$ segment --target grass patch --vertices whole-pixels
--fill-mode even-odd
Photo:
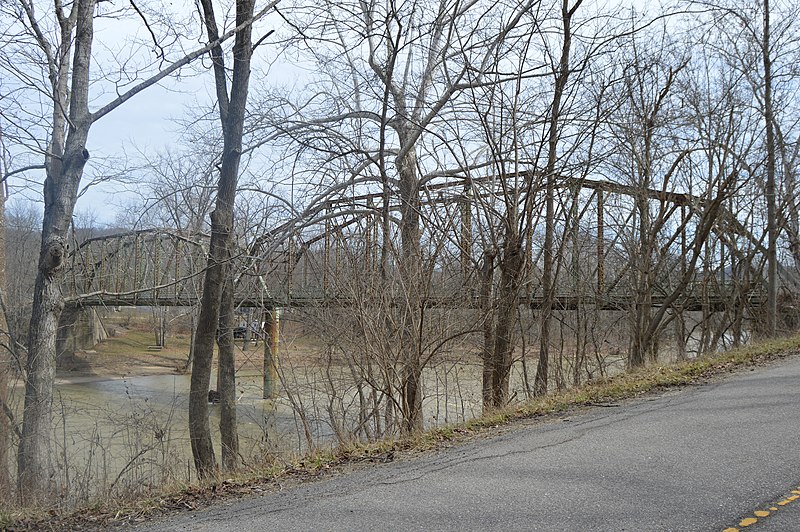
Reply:
[[[12,513],[0,511],[0,528],[33,529],[70,529],[136,523],[157,515],[200,508],[217,499],[242,497],[251,494],[277,491],[295,481],[305,481],[352,469],[360,464],[390,462],[399,454],[410,455],[444,447],[494,433],[497,428],[515,421],[555,415],[580,408],[633,398],[661,390],[704,382],[712,378],[800,352],[800,335],[762,342],[722,353],[716,353],[685,362],[655,366],[622,374],[577,388],[499,410],[461,424],[436,427],[408,438],[342,445],[332,450],[322,450],[288,461],[270,460],[257,468],[191,485],[174,485],[140,499],[103,501],[69,514],[57,515],[51,512],[42,518],[42,512]]]
[[[146,351],[148,347],[154,345],[155,339],[153,332],[137,329],[127,329],[119,332],[117,336],[111,337],[103,341],[95,347],[95,351],[99,354],[108,356],[112,355],[127,356],[132,353]],[[189,342],[188,338],[180,338],[172,335],[167,341],[167,347],[162,349],[161,353],[182,353],[189,350]]]

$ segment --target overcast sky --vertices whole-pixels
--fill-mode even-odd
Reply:
[[[182,70],[182,77],[173,76],[163,81],[160,86],[153,86],[140,93],[95,123],[90,130],[87,146],[91,158],[81,186],[90,182],[92,173],[113,159],[127,159],[131,162],[143,152],[152,154],[179,143],[181,127],[175,120],[187,116],[187,109],[210,105],[213,100],[213,76],[207,61]],[[95,77],[106,71],[116,78],[113,61],[109,61],[109,53],[116,59],[128,59],[135,38],[150,42],[149,34],[137,18],[126,20],[98,18],[96,22],[92,71]],[[117,183],[111,182],[92,186],[78,201],[75,212],[79,214],[90,211],[100,224],[113,224],[118,212],[136,196]],[[9,180],[10,204],[35,201],[41,211],[41,183],[44,178],[43,172],[22,175]],[[101,81],[94,89],[105,89],[106,93],[98,96],[98,90],[92,90],[90,109],[95,110],[115,97],[115,88],[109,84],[104,88]],[[196,37],[183,40],[183,50],[168,56],[170,60],[176,60],[183,54],[201,45]],[[271,28],[282,21],[278,16],[262,21],[256,33],[265,31],[263,27]],[[262,58],[271,51],[263,45],[254,59]],[[193,2],[189,1],[184,5],[185,13],[196,12]],[[152,55],[152,46],[143,46],[144,56]],[[188,24],[199,31],[196,20],[188,20]],[[175,8],[182,0],[174,0],[167,5]],[[121,170],[122,164],[113,164],[112,172]]]
[[[111,158],[137,157],[140,152],[154,153],[178,144],[180,135],[180,126],[174,119],[186,116],[188,106],[209,105],[213,100],[213,74],[207,69],[200,74],[178,80],[174,77],[164,81],[162,86],[152,87],[139,94],[93,125],[88,139],[87,148],[91,155],[90,165],[96,167]],[[132,192],[124,192],[118,183],[110,182],[94,186],[78,200],[75,213],[91,212],[100,224],[112,224],[123,206],[133,200],[135,196]],[[130,28],[141,37],[142,27],[138,21],[127,22],[128,26],[115,20],[111,29],[101,27],[104,22],[98,22],[101,28],[95,39],[97,55],[102,56],[104,48],[125,52],[125,46],[116,44],[129,38],[124,35],[126,28]],[[273,83],[298,79],[302,74],[291,62],[285,61],[272,66],[268,81]],[[31,198],[41,201],[41,185],[35,183],[23,191],[20,181],[11,182],[12,202]],[[274,16],[262,22],[257,34],[261,35],[268,28],[280,29],[281,18]],[[261,60],[272,52],[268,43],[259,48],[256,61]],[[107,94],[101,97],[91,106],[93,110],[113,98],[114,94]],[[98,57],[93,68],[95,75],[101,71],[102,57]],[[84,179],[84,185],[90,180],[92,170],[90,166]],[[251,83],[251,93],[258,85],[254,79]],[[194,9],[193,4],[188,2],[185,9]],[[195,42],[186,45],[194,47],[199,43]],[[173,55],[173,60],[179,56]]]
[[[96,160],[138,157],[140,152],[155,153],[179,142],[180,126],[175,121],[186,114],[187,106],[199,100],[210,101],[202,79],[194,78],[179,83],[173,81],[168,84],[187,92],[179,92],[161,87],[153,87],[137,96],[93,125],[86,147]],[[77,203],[76,212],[89,210],[96,214],[100,223],[112,223],[120,209],[134,198],[133,194],[121,192],[124,188],[114,181],[93,186]]]

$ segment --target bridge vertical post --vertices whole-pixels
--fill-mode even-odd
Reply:
[[[160,284],[159,276],[161,264],[160,265],[161,257],[161,239],[159,234],[155,234],[153,238],[153,254],[152,261],[153,259],[152,286],[154,287],[151,293],[151,298],[154,303],[159,300],[159,291],[156,287]],[[159,331],[159,337],[162,335]]]
[[[134,292],[133,299],[133,303],[135,307],[137,302],[138,296],[138,289],[139,285],[138,281],[139,261],[139,244],[140,240],[138,234],[134,236],[134,259],[133,284],[132,289]]]
[[[462,196],[460,200],[461,229],[460,233],[460,258],[462,274],[462,287],[466,290],[472,266],[472,251],[471,247],[472,241],[472,219],[471,188],[469,178],[465,178]]]
[[[373,271],[372,257],[373,237],[372,233],[373,223],[373,217],[371,213],[366,216],[365,231],[364,256],[365,268],[368,275]],[[367,197],[367,206],[369,211],[374,211],[374,201],[371,197]]]
[[[176,307],[178,302],[179,296],[178,285],[180,277],[180,243],[178,239],[173,237],[171,240],[173,243],[175,253],[174,256],[174,267],[173,290],[173,300]]]
[[[342,249],[344,240],[342,226],[336,228],[334,238],[334,283],[338,284],[341,278],[342,266]]]
[[[686,272],[686,267],[685,258],[686,260],[687,247],[686,230],[687,226],[686,209],[686,205],[681,205],[681,272],[682,277]]]
[[[688,357],[687,346],[687,334],[684,307],[679,305],[674,309],[678,315],[676,321],[677,351],[677,360],[684,360]],[[681,213],[681,241],[680,270],[681,279],[685,276],[687,268],[686,264],[687,242],[686,238],[687,216],[686,205],[682,204],[680,209]]]
[[[604,281],[605,277],[604,266],[605,243],[604,238],[604,195],[602,187],[597,188],[597,276],[597,288],[598,296],[602,295],[604,288]]]
[[[279,354],[280,318],[280,308],[264,309],[264,334],[263,381],[263,399],[274,399],[277,395],[278,384],[277,367],[277,359]]]
[[[327,209],[324,225],[324,238],[323,261],[323,266],[322,270],[323,278],[323,292],[327,294],[329,285],[330,247],[330,230],[331,226],[330,219],[330,209]]]
[[[108,263],[107,259],[108,255],[104,252],[106,247],[105,242],[102,242],[100,252],[101,252],[99,274],[95,273],[91,277],[87,276],[84,280],[84,285],[85,287],[84,292],[90,292],[93,284],[98,287],[98,290],[102,290],[103,284],[108,274]],[[96,264],[98,261],[92,260],[91,264]],[[75,268],[73,268],[73,279],[75,279],[75,273],[74,275]]]
[[[287,299],[291,298],[294,278],[295,255],[294,242],[293,238],[290,236],[287,243],[286,283]]]
[[[112,273],[113,277],[114,289],[115,292],[122,292],[122,280],[127,276],[123,274],[123,261],[118,259],[112,262],[116,264],[116,271]],[[108,245],[105,240],[102,245],[103,247],[102,252],[105,254],[111,253],[109,252]],[[118,240],[116,243],[117,249],[114,251],[118,254],[120,254],[120,249],[119,251],[120,244]],[[103,289],[102,285],[99,289]]]
[[[309,270],[309,261],[310,249],[306,248],[302,258],[303,263],[302,266],[302,272],[301,289],[306,290],[308,286]]]
[[[372,261],[372,272],[374,273],[380,269],[380,238],[381,218],[378,214],[378,209],[373,202],[373,208],[376,212],[372,217],[372,229],[371,227],[372,235],[373,248]]]

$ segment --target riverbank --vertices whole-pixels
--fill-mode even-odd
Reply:
[[[115,334],[88,350],[80,350],[58,362],[57,378],[66,381],[74,379],[94,377],[103,378],[115,378],[135,375],[137,376],[183,372],[186,366],[190,345],[189,335],[185,334],[177,334],[169,338],[166,346],[154,346],[154,336],[146,324],[132,323],[126,327],[117,325],[113,329]]]
[[[14,529],[91,529],[140,522],[156,515],[200,508],[215,501],[280,490],[294,483],[323,478],[383,462],[409,458],[422,453],[478,438],[494,436],[499,432],[512,429],[517,422],[543,422],[556,419],[575,410],[608,405],[681,386],[702,384],[735,372],[749,369],[800,352],[800,335],[757,344],[680,363],[650,367],[640,371],[622,374],[575,389],[525,403],[520,403],[461,424],[434,428],[411,438],[342,446],[330,451],[312,453],[289,461],[273,460],[234,475],[225,475],[211,481],[186,485],[170,485],[136,500],[107,500],[68,514],[28,510],[7,511],[0,514],[0,525]]]

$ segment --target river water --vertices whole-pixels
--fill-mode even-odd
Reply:
[[[86,377],[58,380],[54,402],[54,460],[57,472],[56,478],[65,504],[108,494],[124,494],[144,491],[169,483],[181,483],[195,479],[188,433],[188,397],[190,376],[169,374],[110,379]],[[330,423],[331,396],[319,374],[306,368],[283,369],[283,376],[295,391],[291,401],[283,391],[276,400],[263,400],[262,395],[262,375],[241,371],[237,376],[237,417],[242,461],[245,465],[260,463],[266,456],[278,461],[308,451],[310,438],[315,447],[327,447],[338,443]],[[427,426],[462,421],[480,414],[480,369],[474,365],[452,363],[430,368],[424,376],[425,386],[424,416]],[[218,438],[219,406],[209,405],[209,415],[217,453],[220,447]],[[353,391],[340,394],[337,400],[346,409],[356,409]]]
[[[82,377],[58,379],[54,404],[53,458],[56,466],[55,484],[60,488],[65,506],[106,495],[117,496],[145,492],[164,485],[196,480],[188,431],[188,413],[189,375],[161,374],[123,378]],[[308,451],[310,447],[323,448],[339,443],[332,421],[337,419],[339,438],[359,423],[359,392],[347,365],[320,367],[285,360],[280,370],[283,384],[275,401],[262,399],[262,377],[260,373],[244,370],[237,373],[237,415],[241,461],[245,466],[261,464],[265,459],[281,462]],[[479,362],[440,360],[426,368],[423,377],[424,391],[423,416],[426,427],[466,421],[481,414],[481,368]],[[516,363],[512,372],[511,400],[523,400],[525,396],[521,363]],[[219,405],[209,405],[210,422],[217,452],[220,448],[218,435]],[[15,394],[19,403],[21,390],[18,386]],[[293,392],[289,397],[284,386]]]
[[[55,392],[54,404],[53,457],[56,474],[54,478],[65,504],[108,494],[126,494],[156,488],[167,483],[180,483],[195,479],[188,430],[188,396],[190,375],[153,375],[116,379],[89,378],[59,379]],[[261,375],[238,375],[237,387],[239,395],[237,412],[242,461],[246,464],[255,464],[267,456],[286,456],[304,451],[305,439],[298,436],[295,411],[285,401],[261,399]],[[209,412],[217,453],[220,447],[218,438],[219,406],[210,404]],[[314,423],[315,437],[321,442],[332,441],[323,424]],[[20,403],[21,387],[16,387],[16,402]]]

